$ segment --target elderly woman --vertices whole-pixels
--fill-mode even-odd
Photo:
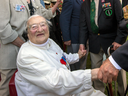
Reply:
[[[67,54],[61,50],[61,49],[53,40],[49,38],[49,31],[48,24],[45,18],[42,17],[38,15],[34,15],[28,19],[27,25],[27,29],[29,41],[23,44],[20,49],[18,54],[17,61],[17,65],[18,71],[16,74],[15,82],[18,95],[19,96],[74,96],[73,93],[77,96],[97,96],[95,95],[101,96],[99,95],[104,96],[104,94],[99,91],[94,90],[92,87],[92,80],[97,79],[97,73],[99,69],[95,69],[91,70],[90,69],[86,70],[82,70],[72,71],[71,73],[70,69],[69,64],[71,64],[79,61],[79,57],[80,58],[86,54],[86,50],[80,51],[79,49],[79,52],[75,54]],[[84,93],[79,93],[82,92]]]

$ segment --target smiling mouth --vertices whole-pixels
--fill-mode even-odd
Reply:
[[[36,36],[41,36],[45,34],[43,33],[41,33]]]

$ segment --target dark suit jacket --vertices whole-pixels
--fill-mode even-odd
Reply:
[[[119,66],[128,72],[128,41],[125,43],[115,51],[112,53],[112,56],[115,61],[116,61]]]
[[[123,18],[121,5],[119,0],[105,0],[105,2],[104,3],[100,2],[103,0],[99,0],[98,18],[98,22],[99,32],[100,35],[96,34],[93,33],[91,29],[90,18],[90,0],[84,0],[86,1],[82,4],[80,18],[80,43],[82,44],[86,44],[88,37],[89,39],[89,48],[90,52],[97,53],[95,54],[99,53],[100,48],[101,46],[106,54],[107,52],[107,48],[114,42],[116,42],[122,44],[124,40],[122,39],[127,36],[123,33],[121,29],[118,29],[118,23],[120,23],[120,22]],[[109,16],[106,15],[104,10],[107,10],[104,8],[102,8],[102,4],[107,3],[109,2],[111,3],[111,7],[108,8],[112,10],[112,14],[113,15]]]
[[[52,22],[52,26],[50,28],[50,38],[53,39],[63,50],[63,44],[61,31],[59,22],[60,12],[57,8],[56,12],[56,16],[53,18],[49,20]]]
[[[62,11],[60,17],[60,25],[62,32],[63,39],[64,41],[68,41],[71,40],[71,43],[78,44],[79,42],[79,25],[80,11],[81,5],[83,2],[83,0],[79,1],[81,0],[64,0],[63,6],[62,7]]]

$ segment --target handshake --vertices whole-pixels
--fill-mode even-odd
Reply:
[[[86,52],[84,45],[85,44],[80,44],[79,51],[78,52],[79,58],[83,58],[81,57],[85,56]]]
[[[87,50],[80,50],[80,48],[78,52],[79,58],[79,59],[83,57],[84,55],[85,57],[86,51]]]
[[[91,75],[92,78],[92,81],[98,79],[103,82],[106,83],[112,83],[112,81],[116,81],[119,71],[119,70],[114,67],[109,60],[110,59],[106,59],[103,63],[100,68],[92,69],[91,72],[92,77]]]
[[[112,81],[116,81],[119,71],[119,70],[114,67],[109,60],[110,59],[106,59],[103,63],[100,68],[96,68],[91,70],[91,73],[92,77],[91,75],[92,81],[93,81],[97,79],[98,79],[103,82],[106,83],[112,83]]]
[[[94,68],[96,69],[92,69],[91,72],[91,77],[92,81],[93,81],[99,78],[98,77],[99,68]],[[86,55],[86,51],[84,45],[81,44],[78,52],[79,58],[81,58]]]

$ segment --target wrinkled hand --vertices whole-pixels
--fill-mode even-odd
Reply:
[[[94,68],[96,69],[92,69],[91,72],[91,78],[93,82],[95,80],[99,78],[97,76],[99,69],[100,68]]]
[[[106,59],[101,66],[98,73],[98,79],[104,82],[105,83],[112,83],[113,80],[116,81],[118,74],[119,70],[115,68],[109,60],[110,59]]]
[[[79,58],[83,58],[81,57],[85,56],[86,52],[86,50],[79,50],[78,52]]]
[[[64,44],[68,46],[71,45],[71,40],[67,41],[65,41]]]
[[[113,47],[112,50],[115,50],[121,46],[121,44],[114,42],[112,43]]]

